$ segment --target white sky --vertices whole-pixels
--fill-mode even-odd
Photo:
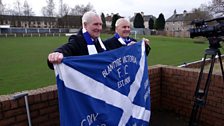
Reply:
[[[158,17],[160,13],[163,13],[165,19],[169,18],[173,13],[176,8],[177,13],[183,13],[184,10],[190,11],[194,8],[198,8],[202,4],[207,4],[211,2],[211,0],[63,0],[63,4],[64,3],[68,4],[72,9],[75,5],[80,5],[82,4],[86,6],[89,2],[91,4],[98,14],[104,13],[105,14],[118,13],[122,16],[124,16],[127,18],[132,16],[137,12],[144,12],[145,15],[152,15],[156,17]],[[46,0],[27,0],[28,4],[29,4],[36,15],[41,15],[41,8],[46,5]],[[2,0],[2,3],[8,7],[6,8],[12,8],[17,0]],[[58,5],[59,0],[55,0],[54,1],[56,4],[57,7]],[[24,1],[25,0],[19,0],[22,5],[23,5]]]

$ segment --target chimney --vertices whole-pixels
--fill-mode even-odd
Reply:
[[[177,11],[176,13],[176,9],[175,8],[173,16],[174,15],[176,15]]]
[[[185,9],[183,12],[183,16],[186,16],[187,12]]]

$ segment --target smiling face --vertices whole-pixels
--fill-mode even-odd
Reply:
[[[129,36],[130,34],[130,22],[125,19],[118,19],[117,25],[116,28],[116,32],[121,36],[119,37],[125,38]]]
[[[100,17],[98,16],[93,16],[91,19],[91,21],[85,22],[84,23],[84,27],[89,33],[92,38],[95,38],[99,37],[102,30],[102,21]]]

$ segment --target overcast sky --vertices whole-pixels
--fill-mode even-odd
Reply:
[[[134,13],[139,12],[144,12],[145,15],[152,15],[156,17],[158,17],[160,13],[163,13],[165,19],[169,18],[173,13],[176,8],[177,13],[181,13],[185,10],[189,12],[190,11],[194,8],[198,8],[202,4],[207,4],[212,1],[210,0],[63,0],[63,2],[67,4],[72,8],[76,5],[82,5],[80,4],[86,5],[89,3],[93,6],[94,10],[99,14],[103,13],[105,14],[118,13],[122,16],[124,16],[127,18],[134,15]],[[46,0],[27,0],[28,4],[29,4],[36,15],[41,15],[41,8],[46,5]],[[2,0],[3,5],[4,4],[8,6],[6,7],[13,7],[14,3],[18,0]],[[55,0],[54,1],[56,4],[57,7],[58,5],[59,0]],[[19,0],[22,4],[23,6],[24,1],[25,0]]]

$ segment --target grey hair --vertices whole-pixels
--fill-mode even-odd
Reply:
[[[121,22],[126,21],[130,24],[130,23],[127,19],[123,18],[120,18],[116,21],[115,26],[116,28],[119,24],[120,25]]]
[[[100,16],[96,13],[92,11],[89,11],[85,13],[84,14],[82,17],[82,24],[83,26],[85,22],[89,23],[90,21],[91,23],[92,17],[97,16],[99,17]]]

